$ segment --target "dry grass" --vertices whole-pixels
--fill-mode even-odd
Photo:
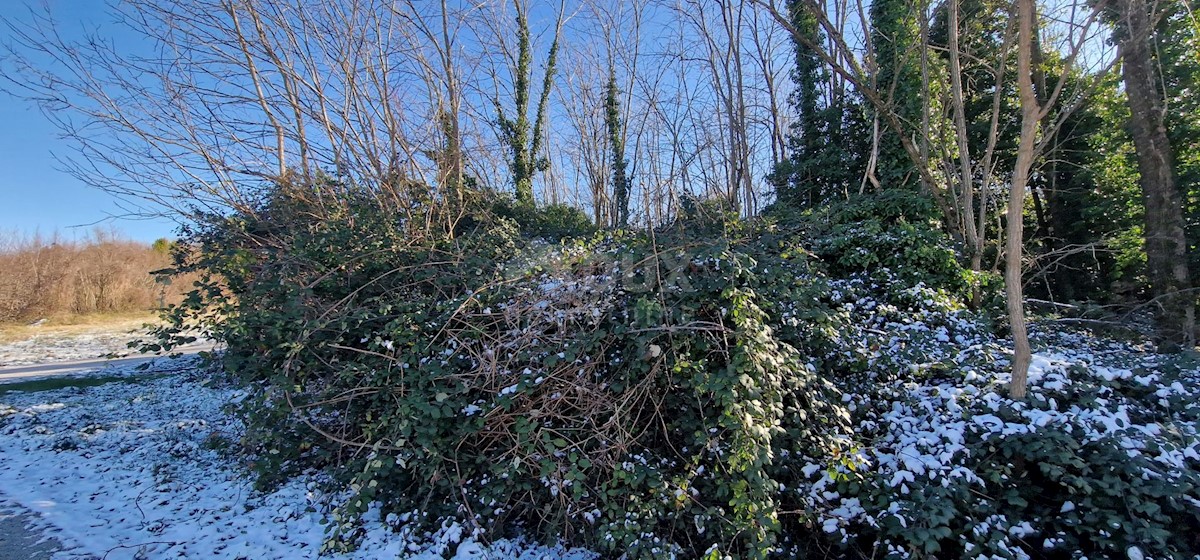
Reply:
[[[168,266],[171,260],[164,246],[157,247],[124,239],[112,231],[98,230],[83,240],[66,240],[59,236],[0,234],[0,325],[29,323],[45,319],[47,325],[78,326],[96,322],[105,323],[123,315],[147,316],[152,309],[179,299],[181,281],[170,285],[162,283],[150,273]]]

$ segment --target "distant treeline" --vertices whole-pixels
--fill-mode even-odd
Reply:
[[[0,234],[0,322],[33,321],[41,318],[100,313],[147,311],[177,299],[180,289],[151,273],[169,266],[171,243],[164,239],[148,244],[129,240],[112,231],[98,229],[82,240],[68,240],[57,234],[52,235],[8,233]]]

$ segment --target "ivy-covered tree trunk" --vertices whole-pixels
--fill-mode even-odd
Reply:
[[[811,185],[822,142],[819,123],[819,85],[821,78],[821,64],[815,53],[803,43],[793,40],[795,61],[792,77],[795,89],[790,97],[796,119],[789,134],[790,156],[788,163],[783,170],[788,176],[779,178],[779,190],[789,202],[805,207],[810,207],[820,202],[817,190]],[[790,15],[797,31],[806,35],[814,42],[820,40],[816,19],[808,9],[798,0],[793,0],[788,3]]]
[[[893,113],[903,122],[914,128],[921,125],[923,115],[921,61],[919,54],[922,39],[917,4],[911,0],[878,0],[870,5],[871,33],[877,67],[876,86]],[[899,135],[910,131],[891,130],[881,133],[876,174],[884,189],[919,183],[912,159],[901,142]]]
[[[845,197],[864,180],[862,170],[866,163],[867,140],[857,105],[844,91],[845,86],[829,68],[813,46],[824,41],[817,17],[804,0],[789,0],[787,5],[791,24],[795,34],[792,38],[794,65],[790,76],[795,87],[788,98],[794,117],[786,139],[787,157],[776,165],[768,179],[775,189],[778,201],[802,208],[812,208],[837,197]]]
[[[620,107],[616,82],[615,69],[610,66],[610,78],[606,87],[605,112],[605,119],[611,151],[614,201],[614,209],[611,213],[614,227],[624,227],[628,225],[630,209],[631,180],[628,175],[620,116]]]
[[[514,0],[517,16],[517,50],[516,65],[513,69],[515,107],[513,119],[507,117],[499,100],[495,100],[501,140],[510,154],[510,165],[517,203],[524,205],[534,205],[533,176],[547,167],[547,161],[539,156],[550,91],[553,81],[562,21],[560,13],[553,41],[550,47],[539,100],[534,120],[531,124],[527,115],[531,98],[532,51],[527,10],[521,0]]]
[[[1119,12],[1118,32],[1123,66],[1123,76],[1130,113],[1129,128],[1138,161],[1139,181],[1145,204],[1145,248],[1149,281],[1155,302],[1157,339],[1164,350],[1173,351],[1194,345],[1194,313],[1195,299],[1191,292],[1181,194],[1175,183],[1173,155],[1165,124],[1163,94],[1159,91],[1151,42],[1154,31],[1152,8],[1145,0],[1120,0],[1117,5]]]

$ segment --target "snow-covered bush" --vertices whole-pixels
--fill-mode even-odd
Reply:
[[[823,227],[820,216],[687,227],[550,244],[523,236],[514,222],[481,209],[458,220],[460,229],[439,236],[409,227],[409,214],[351,200],[331,208],[314,208],[310,198],[278,192],[258,216],[223,217],[196,235],[187,262],[211,273],[175,316],[179,326],[199,317],[228,347],[224,364],[247,384],[245,448],[266,485],[308,468],[328,468],[343,500],[333,517],[329,547],[353,547],[364,515],[380,515],[412,534],[510,536],[580,544],[613,558],[960,557],[1182,556],[1197,550],[1195,369],[1152,363],[1098,366],[1109,353],[1084,336],[1067,343],[1077,354],[1036,358],[1029,400],[1015,403],[1002,396],[1008,365],[1006,349],[976,313],[963,308],[964,274],[929,222],[905,230],[906,213],[875,219],[898,233],[877,239],[843,217]],[[887,213],[880,203],[844,212]]]
[[[837,285],[853,307],[841,363],[853,365],[851,377],[841,383],[852,412],[857,453],[853,464],[827,458],[804,465],[810,483],[798,487],[822,528],[835,541],[839,555],[887,557],[1038,558],[1126,557],[1190,558],[1197,552],[1196,530],[1200,524],[1197,421],[1197,371],[1128,345],[1101,341],[1079,332],[1037,336],[1043,345],[1071,350],[1069,354],[1035,356],[1029,398],[1019,402],[1006,398],[1007,352],[976,322],[930,290],[911,289],[920,301],[902,313],[864,294],[892,291],[883,284],[859,278]],[[1133,362],[1114,366],[1108,356],[1120,356]]]
[[[483,534],[500,535],[520,528],[544,538],[560,538],[631,558],[697,556],[714,548],[747,557],[766,557],[782,533],[781,513],[795,509],[778,491],[792,482],[790,470],[771,467],[785,453],[826,454],[844,438],[846,415],[831,385],[817,375],[808,342],[821,340],[825,283],[808,272],[802,250],[788,256],[718,239],[689,241],[661,235],[608,240],[550,251],[502,280],[423,310],[406,309],[368,336],[338,343],[360,355],[328,373],[331,380],[351,379],[354,385],[323,389],[316,401],[358,390],[355,401],[311,409],[311,423],[329,422],[333,413],[349,414],[372,449],[352,482],[357,494],[342,511],[350,522],[377,501],[390,511],[417,512],[432,521],[444,516],[461,516]],[[789,321],[787,332],[774,326]]]
[[[443,237],[414,238],[401,216],[365,204],[313,209],[309,198],[282,190],[268,198],[260,215],[221,219],[201,235],[192,257],[214,274],[190,307],[180,308],[176,316],[220,316],[211,331],[229,344],[224,363],[248,384],[246,447],[267,484],[307,466],[335,466],[352,493],[339,511],[332,546],[354,544],[357,520],[368,511],[402,514],[411,522],[435,524],[454,516],[481,536],[522,532],[545,539],[560,539],[631,557],[697,556],[708,551],[763,558],[773,549],[796,505],[779,494],[795,473],[772,467],[785,454],[823,455],[842,445],[847,416],[832,384],[817,374],[814,355],[825,352],[836,327],[825,323],[828,285],[807,267],[808,255],[792,236],[758,230],[738,241],[717,234],[701,238],[661,232],[552,246],[525,241],[505,219],[481,214],[460,221],[474,228]],[[320,211],[321,221],[302,219]]]

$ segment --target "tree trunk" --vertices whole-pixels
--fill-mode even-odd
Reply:
[[[1031,351],[1028,339],[1023,301],[1022,272],[1023,237],[1023,211],[1026,189],[1034,157],[1038,123],[1041,110],[1032,85],[1031,68],[1035,11],[1034,0],[1018,0],[1016,4],[1018,22],[1017,81],[1022,117],[1016,162],[1013,173],[1007,216],[1005,279],[1007,306],[1014,346],[1011,383],[1009,389],[1010,396],[1015,399],[1025,399],[1028,369],[1031,359]]]
[[[981,252],[983,231],[976,227],[974,171],[971,157],[962,80],[962,67],[960,56],[959,25],[959,0],[949,0],[947,4],[948,8],[949,69],[951,86],[951,100],[958,151],[959,169],[958,183],[960,211],[963,215],[963,231],[970,258],[971,271],[977,274],[981,271],[982,257]],[[981,296],[978,275],[972,281],[971,308],[979,309]]]
[[[1175,351],[1194,345],[1194,298],[1191,293],[1181,196],[1175,182],[1172,150],[1166,133],[1163,98],[1158,90],[1150,40],[1155,26],[1146,0],[1122,0],[1119,4],[1122,31],[1119,44],[1123,61],[1123,76],[1130,112],[1129,128],[1137,156],[1140,183],[1145,204],[1145,248],[1149,281],[1156,304],[1156,336],[1162,350]]]

